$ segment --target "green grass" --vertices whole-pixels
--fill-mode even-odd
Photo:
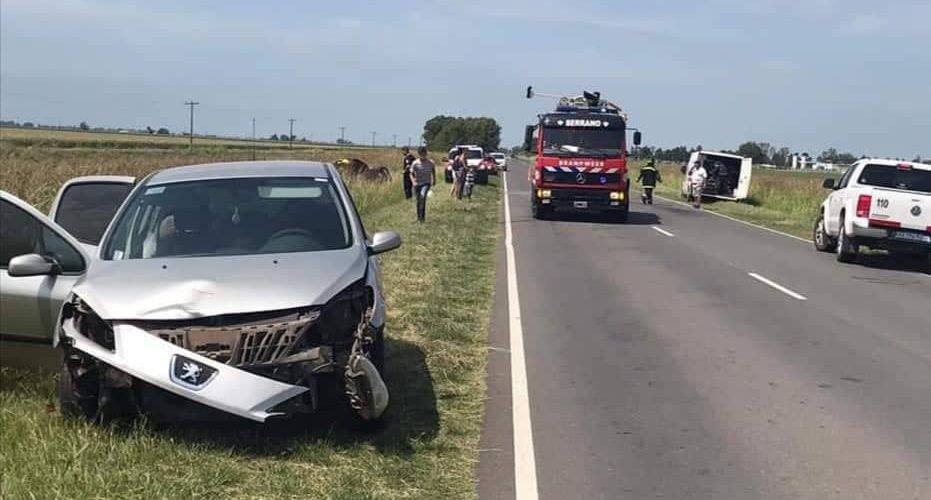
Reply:
[[[803,172],[770,170],[759,168],[754,168],[751,179],[750,195],[748,199],[740,202],[720,201],[707,201],[704,205],[705,209],[734,217],[805,238],[809,237],[820,206],[828,193],[821,186],[823,179],[827,177],[840,177],[841,172]],[[680,188],[683,176],[678,165],[664,164],[660,167],[664,182],[658,185],[656,191],[658,195],[677,200],[681,199]],[[632,165],[632,173],[634,180],[643,162],[637,162]]]
[[[128,426],[107,427],[65,420],[48,406],[55,401],[53,375],[8,368],[0,368],[0,498],[185,498],[474,498],[473,474],[482,417],[487,327],[493,294],[494,252],[500,195],[498,185],[481,186],[473,203],[451,201],[442,183],[428,203],[427,224],[416,224],[413,204],[402,197],[398,178],[390,185],[355,184],[351,187],[369,232],[390,228],[402,234],[404,246],[381,259],[388,311],[387,381],[392,399],[385,430],[371,435],[357,432],[339,415],[325,415],[309,420],[262,426],[250,423],[156,427],[141,421]],[[4,155],[2,182],[26,190],[25,197],[42,205],[64,174],[82,170],[59,152],[17,152],[24,155],[39,155],[36,168],[44,168],[44,176],[21,165],[10,171]],[[145,155],[121,158],[140,171],[151,167],[152,160]],[[120,156],[105,162],[105,171],[117,170]],[[15,171],[29,180],[11,179],[8,173]]]

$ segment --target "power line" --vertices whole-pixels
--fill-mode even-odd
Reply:
[[[199,105],[200,103],[192,100],[184,102],[185,105],[189,106],[190,110],[190,127],[189,131],[190,143],[190,148],[193,149],[193,142],[194,132],[193,134],[194,126],[194,106]]]
[[[293,148],[292,147],[294,135],[293,132],[293,123],[297,120],[293,118],[288,118],[289,124],[289,149]]]

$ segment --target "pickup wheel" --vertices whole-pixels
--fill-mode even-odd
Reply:
[[[839,227],[838,236],[836,244],[836,258],[838,262],[847,263],[853,262],[856,260],[858,252],[858,245],[853,237],[846,235],[845,226],[845,220],[843,215],[842,215],[839,222]]]
[[[830,237],[827,233],[824,226],[824,218],[822,213],[816,221],[813,232],[813,242],[816,250],[823,252],[830,252],[835,251],[837,244],[834,238]]]

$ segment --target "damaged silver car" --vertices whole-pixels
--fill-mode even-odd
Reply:
[[[51,343],[63,351],[59,393],[62,411],[91,418],[128,412],[171,414],[202,405],[260,422],[274,416],[314,412],[327,407],[347,404],[362,421],[378,421],[390,399],[381,375],[385,365],[385,309],[376,255],[399,247],[401,238],[394,232],[378,232],[368,238],[348,190],[332,164],[286,161],[196,165],[159,170],[137,183],[130,177],[98,177],[75,180],[63,187],[52,209],[52,220],[8,193],[0,192],[0,310],[4,341]]]

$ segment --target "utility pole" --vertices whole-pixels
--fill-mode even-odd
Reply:
[[[339,141],[341,144],[345,142],[345,138],[344,140],[346,126],[342,126],[338,127],[340,131],[340,141]]]
[[[397,147],[397,134],[393,134],[393,147]]]
[[[407,143],[408,147],[410,147],[412,143],[412,137],[410,136],[409,135]]]
[[[372,136],[372,146],[374,147],[375,145],[376,131],[373,131],[371,132]]]
[[[293,123],[297,120],[293,118],[288,118],[289,124],[289,149],[292,149],[293,140],[294,136],[293,131]]]
[[[190,143],[190,148],[193,149],[193,144],[194,112],[194,106],[198,105],[201,103],[191,100],[185,102],[185,105],[189,106],[190,110],[190,127],[189,131]]]
[[[256,120],[254,116],[252,119],[252,161],[256,161],[256,135],[255,130]]]

